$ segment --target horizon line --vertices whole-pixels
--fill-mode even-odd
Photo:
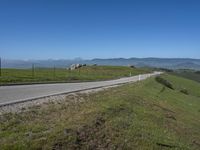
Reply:
[[[101,60],[106,59],[187,59],[200,60],[200,58],[182,57],[117,57],[101,58],[80,58],[82,57],[70,58],[71,59],[67,58],[54,58],[38,59],[31,59],[33,58],[29,59],[30,58],[26,59],[10,58],[6,58],[0,57],[1,60],[11,60],[26,61],[32,61],[47,60],[54,60],[52,61],[61,60],[88,60],[103,59]]]

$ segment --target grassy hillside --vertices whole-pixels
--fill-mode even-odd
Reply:
[[[35,68],[33,73],[32,69],[2,69],[2,75],[0,78],[0,85],[4,84],[23,83],[45,82],[70,82],[87,81],[102,80],[113,79],[126,76],[129,76],[130,74],[135,75],[148,72],[147,69],[139,69],[127,67],[113,66],[87,66],[76,70],[70,71],[66,69],[62,69],[56,68],[57,69],[51,68],[52,69],[44,68]]]
[[[200,82],[200,72],[198,71],[194,72],[196,71],[182,71],[180,72],[173,72],[172,74],[182,77],[187,78],[191,80],[193,80],[199,82]]]
[[[174,90],[168,88],[159,83],[153,77],[144,81],[91,94],[68,95],[64,101],[48,103],[40,106],[30,108],[27,112],[16,114],[9,113],[0,117],[1,124],[0,129],[0,149],[88,149],[146,149],[150,150],[171,149],[176,149],[181,150],[188,149],[200,149],[200,84],[196,82],[186,79],[170,75],[162,75],[162,78],[166,80],[172,84]],[[183,87],[189,91],[187,95],[179,91]]]

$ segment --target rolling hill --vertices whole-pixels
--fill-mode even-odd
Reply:
[[[95,93],[85,93],[67,96],[62,100],[46,103],[42,105],[32,107],[28,109],[24,109],[19,113],[11,113],[5,114],[0,117],[1,124],[0,129],[0,149],[73,149],[151,149],[159,150],[164,149],[189,150],[196,150],[200,148],[200,90],[200,83],[173,75],[165,74],[160,77],[173,85],[173,89],[168,88],[163,84],[152,78],[146,80],[135,84],[130,84],[105,90]]]
[[[65,68],[71,65],[72,64],[78,63],[87,64],[92,65],[90,64],[106,65],[121,66],[134,65],[138,67],[155,67],[159,68],[178,69],[191,69],[200,70],[200,59],[179,58],[131,58],[127,59],[123,58],[105,59],[98,59],[86,60],[78,58],[79,59],[66,60],[68,59],[56,60],[51,59],[47,60],[8,60],[4,59],[2,62],[2,67],[5,68],[31,68],[32,64],[35,64],[36,67],[48,67],[53,68],[51,67],[55,66],[59,68]]]

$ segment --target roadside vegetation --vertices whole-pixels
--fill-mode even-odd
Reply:
[[[35,68],[34,70],[30,69],[2,69],[2,75],[0,78],[0,85],[11,84],[35,83],[39,83],[58,82],[73,82],[90,81],[107,80],[112,79],[116,79],[122,77],[126,77],[132,75],[136,75],[144,73],[148,73],[150,71],[147,69],[133,68],[129,67],[113,66],[87,66],[74,70],[70,70],[58,68]]]
[[[161,84],[165,87],[167,87],[173,90],[174,90],[173,85],[167,80],[159,76],[158,76],[155,78],[157,82]]]
[[[97,93],[73,94],[68,96],[62,101],[57,101],[43,104],[39,106],[35,106],[28,109],[23,109],[22,113],[8,113],[0,116],[0,149],[77,149],[147,149],[149,150],[172,149],[185,150],[200,149],[200,83],[176,76],[165,74],[160,77],[173,85],[173,89],[169,88],[154,78],[150,78],[144,81],[139,82],[101,91]],[[188,94],[179,91],[187,88]]]

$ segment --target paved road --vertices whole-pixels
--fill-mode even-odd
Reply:
[[[139,80],[143,80],[151,76],[154,76],[159,74],[162,72],[154,72],[154,73],[135,76],[114,80],[104,81],[93,82],[73,83],[67,83],[49,84],[45,84],[27,85],[7,86],[0,86],[0,106],[1,106],[14,103],[18,103],[18,102],[31,100],[48,96],[61,94],[79,91],[83,90],[96,88],[109,86],[131,82],[135,82]]]

